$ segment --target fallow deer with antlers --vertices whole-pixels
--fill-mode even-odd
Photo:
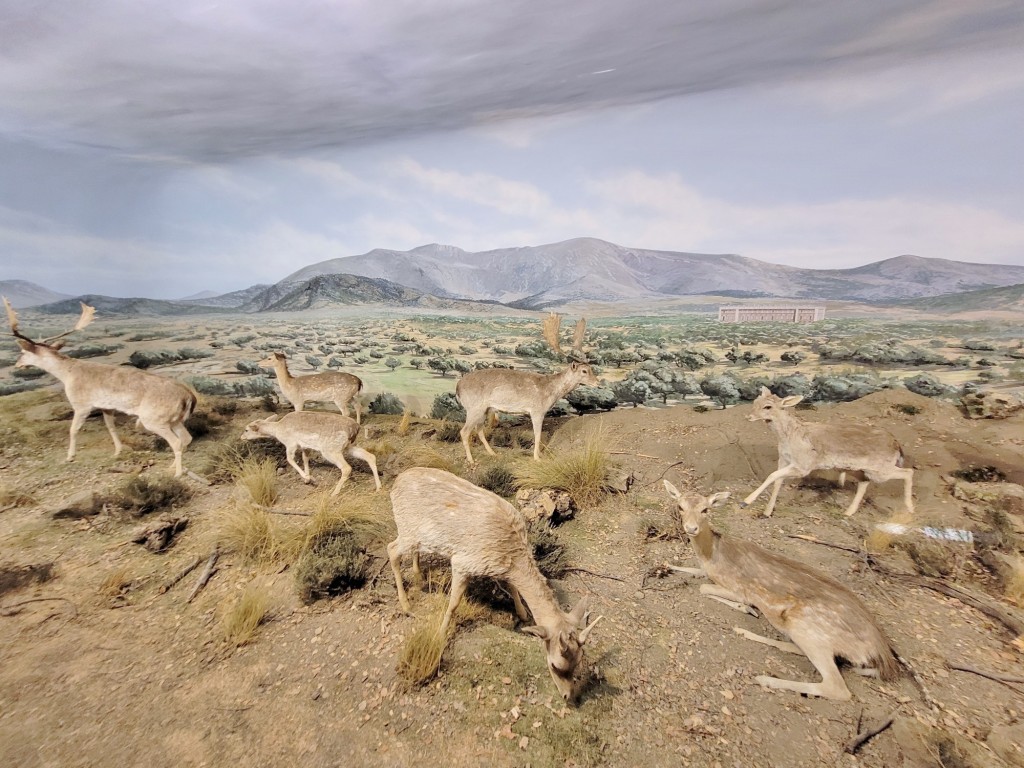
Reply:
[[[484,426],[488,411],[530,414],[534,433],[534,460],[540,460],[541,435],[544,417],[555,402],[580,385],[598,386],[599,382],[588,363],[573,358],[563,371],[547,375],[526,371],[502,369],[485,369],[471,372],[462,377],[456,386],[456,395],[466,411],[466,420],[460,434],[469,465],[475,464],[470,447],[473,435],[477,433],[485,450],[492,455],[496,455],[485,437]],[[551,312],[543,323],[544,338],[556,353],[561,356],[559,332],[561,317]],[[580,357],[586,329],[585,318],[577,322],[571,357]]]
[[[81,316],[72,329],[41,341],[32,340],[19,330],[17,314],[5,297],[4,302],[11,331],[22,351],[16,362],[15,367],[35,366],[51,374],[61,381],[73,412],[67,461],[73,461],[76,451],[76,436],[88,416],[95,410],[100,410],[114,445],[115,457],[122,451],[122,444],[115,430],[114,412],[121,412],[136,416],[141,426],[163,438],[173,450],[175,476],[183,475],[182,452],[193,440],[184,423],[193,413],[197,400],[195,393],[182,383],[133,368],[116,366],[71,358],[60,353],[64,337],[84,328],[92,322],[95,309],[83,303]]]

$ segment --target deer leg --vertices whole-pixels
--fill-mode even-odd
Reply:
[[[452,580],[450,590],[449,604],[441,624],[438,634],[443,637],[446,636],[448,628],[455,610],[463,598],[468,584],[468,577],[466,573],[453,562],[452,567]],[[456,556],[453,561],[458,559]]]
[[[771,495],[767,506],[763,514],[764,517],[771,517],[780,490],[783,482],[781,478],[775,481]]]
[[[744,499],[740,504],[741,508],[749,505],[761,495],[768,486],[777,481],[783,480],[789,477],[802,477],[805,473],[799,469],[794,465],[790,464],[773,471],[758,488]]]
[[[377,491],[381,490],[381,484],[377,466],[375,456],[369,452],[357,446],[351,446],[345,450],[348,456],[365,461],[369,466],[373,475]]]
[[[750,640],[773,647],[785,652],[803,656],[804,654],[802,650],[792,642],[781,641],[762,636],[739,627],[734,627],[734,632]]]
[[[736,595],[728,590],[713,584],[702,584],[700,587],[700,593],[712,599],[722,603],[734,609],[758,618],[759,616],[757,609],[745,603]]]
[[[538,413],[532,411],[530,415],[533,427],[535,444],[534,447],[534,460],[540,461],[540,456],[542,429],[545,412]]]
[[[516,613],[521,622],[525,622],[529,620],[529,615],[522,601],[519,591],[511,583],[507,583],[507,586],[513,601]]]
[[[851,516],[856,512],[859,507],[866,492],[869,482],[867,480],[858,482],[854,498],[844,514],[847,516]]]
[[[822,683],[811,683],[792,681],[766,676],[755,677],[756,683],[769,688],[787,690],[828,699],[844,701],[849,700],[852,696],[836,665],[832,649],[826,645],[803,649],[808,658],[822,676]]]
[[[399,549],[399,540],[388,543],[387,548],[389,559],[396,581],[396,586],[400,604],[404,612],[411,615],[411,608],[406,590],[403,583],[401,573],[401,559],[402,555]],[[418,553],[414,553],[414,558],[416,557]]]
[[[299,467],[295,460],[295,453],[297,446],[295,444],[286,446],[286,458],[288,462],[300,475],[303,480],[307,484],[311,482],[311,477]]]
[[[906,468],[902,468],[904,481],[904,501],[907,512],[911,515],[915,514],[912,489],[913,481],[913,469]]]
[[[460,431],[460,435],[466,454],[468,465],[473,466],[475,462],[472,456],[470,448],[473,434],[482,423],[486,416],[486,408],[482,412],[478,407],[471,410],[467,408],[466,420],[464,426]]]
[[[336,453],[332,452],[324,454],[326,458],[340,468],[342,473],[342,477],[335,486],[331,494],[332,497],[337,496],[340,491],[342,486],[346,483],[350,476],[352,471],[351,465],[344,458],[343,452]]]
[[[308,461],[308,456],[305,448],[300,449],[303,461],[303,465],[306,476],[310,476],[309,466]]]
[[[108,410],[103,410],[102,413],[105,425],[114,443],[114,455],[115,457],[119,455],[122,449],[122,444],[115,430],[115,417],[113,412]]]
[[[76,437],[78,432],[91,412],[91,408],[75,409],[70,428],[70,439],[67,457],[67,461],[73,461],[76,451]]]
[[[165,440],[171,448],[174,454],[173,468],[174,466],[175,477],[179,477],[183,474],[182,461],[182,444],[177,434],[173,431],[169,425],[148,423],[140,420],[145,429],[156,434]]]
[[[413,550],[412,557],[412,568],[415,579],[416,578],[418,585],[423,585],[424,581],[423,573],[422,573],[420,565],[420,553],[418,548]]]
[[[171,425],[171,428],[177,436],[181,444],[182,451],[194,440],[182,421]]]
[[[846,471],[841,471],[837,483],[840,487],[845,487],[846,477]]]
[[[493,456],[497,455],[487,440],[485,432],[485,428],[482,424],[477,430],[477,434],[481,442],[487,453]]]
[[[671,570],[688,574],[697,577],[707,577],[706,571],[704,569],[698,568],[679,566],[668,564],[667,567]]]

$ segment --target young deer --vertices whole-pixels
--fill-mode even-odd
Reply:
[[[276,439],[286,447],[287,459],[307,484],[312,482],[306,449],[316,450],[341,470],[342,476],[330,495],[336,496],[351,474],[352,470],[345,457],[361,459],[368,464],[372,472],[377,490],[382,488],[374,455],[354,444],[359,431],[359,424],[348,416],[327,412],[295,411],[280,417],[275,416],[251,422],[240,437],[246,441],[270,437]],[[295,451],[302,448],[303,468],[299,467],[295,460]]]
[[[894,681],[901,675],[901,669],[890,643],[860,599],[848,589],[829,577],[807,566],[764,549],[750,542],[721,535],[712,530],[705,516],[706,511],[729,497],[729,493],[717,493],[709,497],[677,490],[670,482],[664,481],[666,492],[676,501],[685,532],[689,536],[701,569],[678,569],[697,575],[707,576],[715,585],[701,585],[700,592],[744,612],[753,613],[749,606],[758,609],[775,628],[789,637],[793,642],[776,641],[737,627],[733,630],[746,638],[792,653],[805,655],[823,677],[821,683],[807,683],[762,676],[755,678],[760,685],[838,700],[847,700],[852,697],[834,660],[838,655],[856,666],[861,674]]]
[[[739,506],[745,507],[757,499],[770,484],[775,483],[764,516],[771,516],[783,480],[790,477],[801,478],[818,469],[834,469],[842,471],[840,485],[844,483],[846,471],[860,471],[865,479],[859,481],[855,495],[845,514],[851,517],[859,508],[870,481],[880,482],[901,478],[904,483],[904,503],[909,514],[914,514],[912,491],[913,469],[903,467],[904,455],[897,441],[887,432],[871,425],[834,423],[824,424],[805,423],[787,411],[802,400],[802,396],[778,397],[762,386],[760,394],[754,401],[748,421],[764,420],[774,429],[778,438],[778,469],[767,477],[760,487],[746,497]]]
[[[5,305],[12,333],[22,351],[14,367],[34,366],[41,368],[61,381],[73,412],[67,461],[73,461],[76,451],[76,436],[88,416],[95,410],[100,410],[114,445],[114,457],[122,451],[122,444],[115,430],[114,411],[135,415],[141,426],[163,438],[173,450],[175,477],[183,475],[182,452],[193,439],[183,423],[192,415],[197,401],[195,393],[184,384],[130,367],[123,367],[70,358],[58,352],[63,345],[59,339],[85,327],[92,321],[95,310],[83,303],[81,316],[72,330],[36,343],[19,331],[16,313],[4,297]]]
[[[470,447],[474,431],[478,436],[483,446],[490,455],[496,455],[486,439],[484,427],[488,411],[530,414],[534,433],[534,459],[539,461],[543,421],[545,415],[555,402],[580,385],[599,386],[598,381],[590,365],[573,359],[565,369],[557,373],[546,375],[526,371],[502,369],[485,369],[468,373],[461,378],[456,387],[456,395],[466,410],[466,422],[460,433],[469,465],[475,464]],[[552,312],[544,321],[544,336],[556,353],[561,354],[559,335],[560,317]],[[576,327],[573,351],[579,354],[585,333],[585,320],[580,319]]]
[[[303,412],[305,403],[310,401],[333,402],[344,416],[348,414],[347,406],[351,401],[357,423],[361,423],[361,410],[357,395],[362,391],[363,383],[359,377],[345,372],[325,372],[296,377],[291,375],[288,369],[286,356],[281,353],[275,352],[260,362],[260,365],[271,365],[275,371],[277,380],[284,395],[296,411]]]
[[[527,537],[525,520],[517,509],[496,495],[450,473],[437,469],[418,467],[401,472],[394,484],[391,497],[398,536],[387,548],[402,609],[410,613],[410,604],[400,571],[402,556],[411,555],[414,575],[421,580],[419,553],[442,555],[450,559],[452,574],[449,603],[439,632],[444,637],[454,612],[464,595],[469,577],[482,576],[506,581],[518,615],[524,623],[529,617],[522,601],[526,601],[536,624],[522,630],[541,639],[545,646],[549,671],[558,690],[566,701],[573,699],[576,687],[574,678],[583,658],[583,646],[600,617],[588,625],[585,597],[568,614],[560,608],[550,587],[536,565]]]

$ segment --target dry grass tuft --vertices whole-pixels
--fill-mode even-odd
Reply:
[[[411,467],[424,467],[440,469],[451,473],[458,474],[456,463],[434,448],[427,445],[411,445],[404,448],[399,452],[390,457],[385,468],[390,474],[397,474]]]
[[[265,564],[279,560],[286,549],[281,540],[280,523],[266,510],[247,503],[238,503],[221,512],[216,523],[215,536],[219,545],[223,551],[237,553],[246,560],[258,564]]]
[[[398,675],[413,685],[421,686],[433,679],[439,669],[442,656],[447,643],[447,637],[440,634],[439,629],[446,606],[445,601],[437,600],[435,609],[428,615],[418,620],[416,626],[403,645],[396,669]]]
[[[437,440],[447,443],[456,443],[461,441],[461,431],[463,424],[456,422],[445,420],[437,424],[435,436]]]
[[[607,441],[601,430],[593,430],[584,439],[579,447],[557,450],[550,450],[543,454],[540,461],[526,460],[519,463],[514,470],[519,487],[558,489],[568,492],[580,508],[597,504],[604,493],[604,486],[612,464],[609,454],[605,447]]]
[[[384,465],[392,455],[396,454],[399,449],[394,441],[388,437],[381,437],[374,440],[365,442],[360,442],[361,447],[374,455],[379,467]],[[361,462],[357,463],[362,466]]]
[[[251,641],[258,627],[269,618],[270,597],[265,588],[251,582],[223,614],[221,628],[225,639],[229,645],[236,647],[244,645]]]
[[[516,475],[510,467],[504,464],[496,464],[489,467],[480,474],[479,478],[475,479],[476,484],[500,496],[510,497],[515,494],[517,487]]]
[[[112,598],[120,597],[128,591],[133,581],[126,566],[121,566],[108,572],[100,583],[98,589],[99,595]]]
[[[1024,558],[1016,554],[1012,559],[1009,571],[1005,578],[1004,592],[1006,597],[1011,601],[1018,605],[1024,605]]]
[[[899,535],[874,526],[865,541],[865,547],[868,552],[874,554],[879,554],[883,553],[893,546]],[[891,516],[885,524],[907,525],[911,525],[913,521],[912,517],[903,510]]]
[[[277,465],[272,459],[249,458],[242,461],[235,475],[235,485],[242,490],[253,503],[266,507],[272,506],[278,498],[277,481]]]
[[[406,437],[410,431],[412,412],[407,408],[404,412],[401,420],[396,430],[396,434],[401,437]]]
[[[120,486],[109,493],[94,497],[94,504],[127,513],[136,517],[164,509],[189,500],[193,494],[192,488],[181,480],[174,477],[162,475],[139,475],[131,477]]]

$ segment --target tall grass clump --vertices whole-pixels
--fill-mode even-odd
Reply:
[[[446,607],[446,601],[438,599],[436,608],[429,614],[418,620],[415,627],[406,640],[401,650],[396,670],[399,676],[414,686],[421,686],[430,682],[438,672],[443,652],[447,643],[447,636],[442,635],[439,630]]]
[[[514,471],[519,487],[558,489],[568,492],[580,507],[597,504],[604,492],[605,483],[612,466],[610,456],[605,447],[606,440],[602,431],[596,430],[586,436],[579,447],[550,450],[542,455],[540,461],[526,460],[517,465]]]
[[[221,627],[224,638],[229,645],[239,647],[251,641],[255,634],[257,628],[267,620],[270,614],[270,598],[265,588],[250,583],[236,600],[228,608],[222,616]]]
[[[235,475],[235,483],[237,488],[244,492],[253,503],[265,507],[270,507],[275,503],[278,497],[277,480],[277,467],[276,462],[270,459],[249,458],[242,461]]]
[[[280,524],[267,510],[244,502],[240,502],[220,513],[215,533],[218,544],[222,550],[237,553],[245,560],[259,564],[265,564],[278,560],[283,552],[279,528]]]

